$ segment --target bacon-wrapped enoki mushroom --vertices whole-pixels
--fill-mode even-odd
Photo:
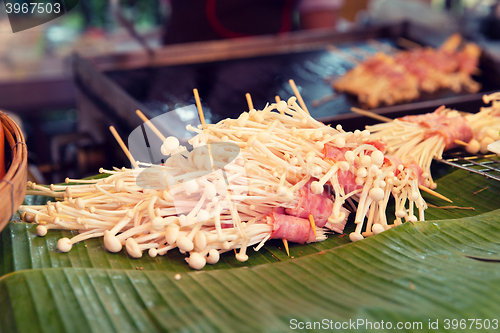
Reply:
[[[459,34],[454,34],[440,48],[436,49],[428,47],[399,52],[392,56],[379,53],[358,65],[345,75],[333,83],[334,89],[339,92],[346,92],[356,95],[361,103],[369,108],[374,108],[384,104],[388,105],[413,100],[419,97],[421,91],[428,92],[433,92],[439,89],[450,89],[456,92],[463,90],[476,93],[480,88],[480,84],[474,81],[470,76],[477,72],[478,61],[481,51],[477,45],[469,43],[459,50],[462,40]]]
[[[486,153],[488,145],[500,138],[498,134],[500,129],[500,93],[483,96],[485,103],[493,102],[491,107],[485,107],[475,114],[468,114],[448,109],[442,106],[431,113],[420,115],[402,117],[389,122],[366,127],[371,131],[373,138],[386,140],[388,153],[393,154],[406,163],[416,163],[423,169],[425,177],[430,181],[423,184],[433,189],[437,187],[430,174],[430,166],[434,157],[441,158],[444,151],[465,145],[468,152],[475,153],[479,152]]]
[[[485,155],[488,151],[488,145],[500,139],[499,133],[500,129],[500,93],[495,93],[483,96],[483,100],[486,105],[491,103],[491,107],[483,107],[479,113],[475,114],[467,115],[467,118],[472,127],[473,137],[465,148],[467,152],[474,154],[479,152]]]
[[[131,169],[99,170],[111,175],[105,179],[87,180],[66,180],[83,185],[53,185],[49,188],[30,183],[30,194],[41,194],[55,197],[57,202],[41,206],[20,206],[25,219],[39,224],[37,230],[39,235],[45,235],[48,229],[64,229],[77,230],[82,232],[71,239],[63,238],[58,243],[58,249],[65,252],[71,249],[72,244],[90,238],[103,236],[106,249],[112,252],[120,252],[124,244],[130,256],[139,258],[146,249],[151,256],[162,255],[175,248],[190,255],[187,260],[192,268],[200,269],[207,263],[217,263],[220,253],[239,248],[235,258],[241,261],[247,260],[247,247],[258,243],[257,250],[270,238],[280,238],[296,242],[324,241],[328,229],[341,233],[350,212],[343,206],[349,201],[356,210],[355,218],[356,230],[349,235],[352,241],[383,231],[404,221],[423,220],[426,205],[419,192],[420,172],[403,163],[384,156],[384,144],[371,138],[369,131],[346,132],[339,126],[332,128],[317,121],[298,105],[295,96],[287,100],[267,105],[261,112],[254,109],[243,113],[236,119],[226,119],[218,123],[186,128],[198,133],[190,142],[194,148],[190,153],[173,137],[166,138],[161,149],[163,154],[169,157],[162,166],[137,162],[137,168]],[[391,195],[396,199],[395,224],[388,223],[386,215],[387,204]]]

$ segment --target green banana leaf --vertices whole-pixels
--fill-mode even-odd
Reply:
[[[171,251],[164,257],[132,259],[125,253],[112,254],[105,251],[101,239],[95,239],[76,244],[69,253],[59,253],[56,249],[57,239],[72,232],[51,230],[46,237],[36,237],[35,226],[21,222],[11,222],[0,235],[0,332],[109,332],[212,331],[279,332],[298,329],[352,331],[391,331],[401,324],[404,331],[451,331],[455,329],[471,331],[498,328],[500,324],[500,265],[500,183],[459,170],[450,173],[438,180],[438,191],[453,200],[453,205],[425,194],[426,202],[440,206],[454,205],[461,208],[429,208],[426,212],[426,222],[408,223],[352,244],[346,235],[331,235],[327,241],[304,245],[290,244],[291,257],[287,257],[280,242],[271,242],[258,252],[250,251],[249,262],[239,263],[231,253],[223,255],[218,265],[208,265],[201,271],[191,271],[178,251]],[[29,198],[40,203],[43,198]]]

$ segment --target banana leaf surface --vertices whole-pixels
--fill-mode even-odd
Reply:
[[[426,210],[426,222],[407,223],[352,244],[346,235],[331,234],[326,241],[304,245],[290,244],[290,258],[279,241],[268,242],[259,252],[251,251],[248,262],[239,263],[231,253],[224,254],[217,265],[207,265],[202,271],[191,271],[179,251],[171,251],[165,256],[132,259],[124,252],[113,254],[106,252],[101,239],[92,239],[75,245],[69,253],[59,253],[55,245],[61,236],[71,236],[73,232],[52,230],[44,237],[36,236],[35,226],[14,218],[0,235],[0,332],[273,332],[333,329],[337,331],[391,331],[399,328],[403,331],[499,330],[500,313],[500,183],[462,170],[455,170],[440,178],[438,191],[453,200],[453,205],[425,194],[426,202],[436,206]],[[42,204],[48,198],[28,196],[26,200],[31,204]],[[352,222],[345,231],[353,230]]]

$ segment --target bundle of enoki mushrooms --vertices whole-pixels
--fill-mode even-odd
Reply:
[[[449,109],[443,105],[431,113],[412,116],[407,116],[371,126],[365,127],[371,132],[374,139],[384,140],[387,144],[387,152],[396,156],[404,162],[415,162],[423,169],[426,180],[424,186],[435,189],[437,185],[432,179],[430,167],[434,158],[441,159],[444,151],[463,146],[470,153],[487,153],[487,146],[500,139],[499,133],[500,129],[500,93],[495,93],[488,95],[484,95],[483,100],[485,104],[493,103],[488,107],[483,107],[478,113],[472,114]],[[365,115],[370,115],[365,111],[360,111]]]
[[[197,133],[189,142],[195,148],[189,152],[175,137],[165,137],[161,152],[168,157],[162,165],[137,162],[129,155],[135,167],[100,171],[110,175],[106,178],[86,180],[65,179],[79,185],[52,185],[48,187],[30,183],[28,193],[54,197],[55,201],[39,206],[20,206],[24,220],[37,223],[37,234],[43,237],[49,229],[79,230],[79,234],[70,239],[62,237],[56,245],[61,252],[68,252],[74,243],[97,237],[103,237],[104,247],[111,252],[119,252],[125,244],[127,254],[135,258],[141,257],[146,250],[150,256],[163,255],[175,248],[189,256],[185,259],[193,269],[201,269],[208,263],[213,264],[217,262],[221,253],[234,250],[237,260],[246,261],[248,247],[255,244],[258,251],[268,239],[281,239],[285,242],[307,243],[325,240],[328,231],[342,233],[350,211],[345,207],[352,207],[356,229],[349,235],[352,242],[383,231],[407,221],[423,220],[426,206],[418,188],[424,181],[421,168],[414,164],[406,164],[392,156],[384,156],[385,146],[383,142],[373,139],[368,131],[345,132],[340,125],[335,128],[325,125],[311,117],[304,106],[300,107],[295,96],[269,105],[262,110],[245,111],[236,119],[226,119],[216,124],[205,124],[186,128]],[[386,216],[388,201],[392,196],[395,202],[395,220],[389,223]]]

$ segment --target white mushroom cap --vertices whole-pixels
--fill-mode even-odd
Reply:
[[[362,156],[362,157],[360,161],[361,165],[366,166],[364,167],[368,167],[372,165],[372,158],[370,156],[366,155]]]
[[[257,137],[258,140],[263,143],[268,143],[271,139],[271,133],[267,132],[268,131],[262,131],[264,132],[260,132]]]
[[[36,228],[37,235],[42,237],[46,235],[48,231],[46,227],[42,225],[38,225]]]
[[[206,261],[205,256],[204,256],[197,252],[192,252],[190,256],[187,260],[191,268],[198,270],[202,269],[206,264]]]
[[[206,260],[208,264],[214,264],[218,262],[220,258],[220,256],[219,252],[215,249],[210,249],[208,253],[208,256]]]
[[[366,168],[362,167],[361,167],[357,169],[357,176],[363,178],[367,176],[367,172]]]
[[[383,200],[385,194],[383,189],[377,187],[375,187],[369,190],[369,196],[373,201],[377,202]]]
[[[324,189],[323,185],[319,182],[317,181],[313,181],[310,186],[311,186],[311,189],[314,194],[319,194],[323,193]]]
[[[244,253],[242,253],[238,252],[235,256],[238,261],[243,262],[247,261],[249,256]]]
[[[403,210],[399,210],[395,212],[396,217],[401,218],[402,218],[406,216],[406,211]]]
[[[180,143],[178,139],[176,137],[170,136],[166,138],[161,147],[161,153],[166,156],[172,153],[172,151],[173,151],[178,148]]]
[[[183,251],[188,252],[192,251],[194,249],[194,245],[192,241],[185,236],[178,236],[176,241],[177,247],[178,245],[179,250]]]
[[[78,210],[82,210],[86,207],[85,206],[84,202],[82,198],[77,198],[75,201],[75,205]]]
[[[205,249],[205,248],[207,244],[207,239],[205,234],[206,233],[200,230],[196,233],[194,238],[194,242],[196,249],[201,251],[201,250]]]
[[[198,212],[197,217],[198,222],[202,222],[208,220],[210,217],[210,215],[208,211],[202,209]]]
[[[409,215],[408,217],[408,221],[411,222],[417,222],[418,220],[416,216],[414,215]]]
[[[176,241],[177,237],[179,233],[179,228],[180,228],[177,224],[173,223],[166,228],[165,239],[166,240],[168,244],[174,244]]]
[[[163,218],[158,216],[154,218],[153,218],[151,222],[151,226],[153,230],[160,230],[164,227],[165,223]]]
[[[282,100],[277,103],[277,110],[280,112],[286,112],[284,111],[288,110],[288,106],[286,101]]]
[[[380,233],[386,230],[384,228],[381,224],[377,223],[378,224],[373,224],[372,229],[373,233],[376,234]]]
[[[316,165],[312,169],[312,175],[315,177],[319,177],[321,176],[323,171],[321,167]]]
[[[249,118],[249,114],[248,112],[244,112],[238,117],[237,122],[238,126],[241,127],[245,127],[246,124]]]
[[[350,240],[353,242],[361,240],[364,238],[361,234],[355,232],[351,232],[349,235]]]
[[[343,172],[344,170],[344,172],[349,170],[350,166],[348,162],[344,161],[343,161],[339,163],[339,167]]]
[[[482,141],[481,139],[480,147],[480,151],[482,154],[486,154],[488,151],[487,145],[494,143],[495,141],[493,138],[489,137],[485,137]]]
[[[149,256],[152,257],[156,257],[158,253],[157,254],[157,249],[155,248],[150,248],[148,252]]]
[[[136,241],[132,238],[128,238],[126,241],[126,249],[128,254],[133,258],[141,258],[142,256],[142,252],[139,247],[139,246]]]
[[[417,191],[413,191],[410,196],[409,199],[412,201],[417,201],[420,197],[419,193]]]
[[[382,164],[384,161],[384,155],[381,151],[377,150],[374,150],[371,155],[371,159],[372,163],[378,166]]]
[[[107,230],[105,231],[104,232],[104,243],[105,247],[109,252],[116,253],[121,251],[122,247],[122,245],[119,239],[114,235]]]
[[[72,243],[70,239],[65,237],[58,240],[57,245],[58,250],[62,252],[68,252],[70,251],[72,247]]]
[[[335,146],[339,148],[344,148],[346,143],[344,138],[343,137],[339,137],[334,140],[334,142]]]
[[[115,183],[115,188],[117,192],[121,192],[123,189],[124,183],[123,179],[118,179]]]
[[[196,180],[190,180],[183,183],[183,186],[187,194],[192,194],[197,192],[199,188],[199,186]]]
[[[349,150],[347,151],[346,151],[344,155],[347,162],[352,163],[354,162],[356,156],[355,155],[353,151]]]
[[[204,189],[204,192],[208,200],[210,200],[214,198],[217,194],[217,190],[216,190],[215,186],[211,185],[206,185]]]

